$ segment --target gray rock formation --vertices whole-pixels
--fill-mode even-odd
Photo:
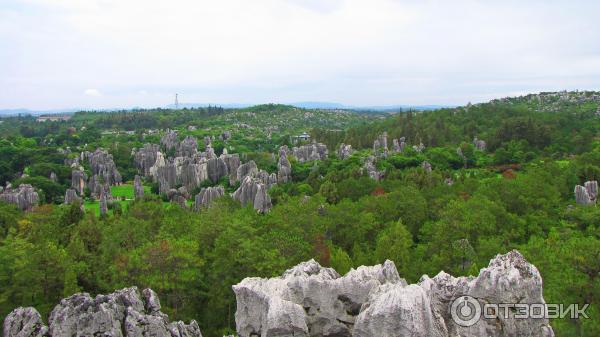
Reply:
[[[393,139],[393,146],[392,151],[396,153],[400,153],[403,152],[406,146],[405,139],[405,137],[401,137],[400,139]]]
[[[465,327],[454,322],[451,316],[452,302],[465,296],[471,296],[482,305],[486,303],[543,303],[541,276],[535,267],[527,262],[519,252],[514,251],[496,256],[485,269],[481,270],[478,277],[463,277],[455,278],[443,272],[432,278],[424,276],[418,284],[408,285],[399,275],[393,262],[387,261],[382,265],[353,269],[342,277],[332,268],[323,268],[313,260],[302,263],[286,272],[280,277],[268,279],[256,278],[247,278],[233,287],[237,299],[236,327],[240,337],[260,336],[264,337],[287,336],[359,336],[363,337],[404,336],[442,337],[451,336],[513,336],[550,337],[555,336],[546,319],[515,319],[515,311],[508,312],[506,319],[502,311],[492,318],[482,318],[471,326]]]
[[[79,195],[84,195],[84,191],[86,186],[87,178],[86,173],[85,175],[84,171],[79,170],[76,170],[72,171],[72,176],[71,187],[76,190]]]
[[[298,147],[293,147],[292,151],[293,155],[297,158],[299,162],[303,162],[317,160],[322,160],[327,158],[328,152],[326,145],[319,143],[313,142],[313,143],[305,145]]]
[[[256,164],[253,160],[251,160],[246,163],[240,165],[237,170],[236,175],[236,181],[242,182],[246,176],[255,176],[258,172],[258,168]]]
[[[64,200],[64,204],[71,205],[69,204],[77,203],[82,204],[82,198],[81,198],[77,195],[77,191],[74,189],[71,188],[66,190]]]
[[[207,165],[208,178],[214,183],[217,183],[221,178],[229,175],[228,167],[223,157],[217,158],[212,158],[208,160]]]
[[[170,162],[162,166],[157,168],[157,179],[159,186],[159,194],[165,194],[169,190],[177,185],[179,181],[177,173],[177,167],[175,163]]]
[[[22,210],[30,211],[33,207],[39,203],[39,198],[38,194],[35,190],[32,185],[28,184],[22,184],[17,188],[13,190],[12,185],[8,184],[5,188],[0,195],[0,200],[5,202],[14,204]]]
[[[374,141],[373,146],[373,151],[375,155],[380,156],[386,157],[388,153],[387,134],[387,132],[384,132],[378,136]]]
[[[230,184],[234,184],[237,180],[237,171],[241,164],[241,161],[238,154],[228,154],[224,148],[223,154],[219,157],[225,162],[229,175]]]
[[[156,159],[154,165],[151,166],[149,170],[149,174],[155,182],[159,180],[158,172],[160,168],[165,166],[167,162],[164,155],[160,152],[156,152]]]
[[[134,189],[134,194],[135,200],[140,200],[144,198],[144,188],[142,184],[141,179],[139,175],[135,175],[133,187]]]
[[[225,189],[221,186],[202,188],[200,192],[195,196],[194,209],[195,211],[199,211],[203,208],[207,208],[217,199],[225,195]]]
[[[263,170],[259,170],[257,174],[256,173],[254,177],[258,179],[261,183],[265,185],[267,189],[269,189],[278,182],[278,178],[276,173],[269,174],[268,172]]]
[[[376,159],[374,156],[368,156],[365,160],[364,164],[362,169],[368,176],[377,181],[380,181],[385,175],[385,171],[378,171],[375,165]]]
[[[111,185],[120,184],[122,181],[122,179],[113,160],[113,156],[106,151],[102,149],[98,149],[92,153],[88,153],[88,159],[90,164],[92,176],[99,176],[103,178],[103,183]]]
[[[339,158],[343,160],[348,158],[352,155],[353,151],[352,147],[350,144],[346,145],[347,144],[341,143],[337,153]]]
[[[198,145],[196,137],[188,136],[186,138],[177,145],[177,156],[186,157],[191,157],[197,154],[198,152]]]
[[[432,165],[427,161],[423,161],[421,166],[426,173],[431,173],[432,171]]]
[[[108,211],[108,198],[107,193],[104,192],[104,189],[100,194],[99,207],[100,215],[106,215]]]
[[[421,142],[420,141],[419,145],[413,145],[413,150],[419,153],[420,153],[425,149],[425,145]]]
[[[30,307],[25,308],[19,307],[6,316],[4,320],[3,331],[3,336],[8,337],[41,337],[47,335],[48,329],[44,324],[38,311]]]
[[[594,204],[597,200],[598,194],[598,182],[596,181],[588,181],[584,183],[584,186],[587,191],[590,198]]]
[[[160,142],[163,147],[168,151],[176,148],[178,143],[177,140],[177,132],[172,130],[167,130],[166,134],[162,136]]]
[[[58,178],[55,172],[53,170],[50,174],[49,179],[53,181],[54,182],[58,182]]]
[[[598,193],[598,185],[597,181],[588,181],[584,183],[584,186],[576,185],[574,191],[576,202],[577,204],[586,205],[595,204],[597,199]]]
[[[134,162],[136,166],[140,173],[147,177],[151,175],[150,170],[155,164],[157,160],[158,153],[160,152],[160,146],[156,144],[148,144],[144,144],[144,147],[134,153]]]
[[[225,131],[220,135],[220,139],[224,141],[229,140],[231,137],[231,132],[229,131]]]
[[[482,140],[479,140],[476,136],[473,140],[473,144],[476,149],[480,151],[485,151],[486,147],[486,142]]]
[[[201,185],[202,182],[208,179],[208,175],[207,162],[203,159],[198,161],[193,159],[186,158],[181,166],[180,170],[180,180],[182,185],[186,187],[190,191]]]
[[[251,176],[247,176],[243,179],[239,188],[232,194],[232,198],[239,201],[244,207],[248,204],[252,204],[255,210],[260,213],[267,213],[271,209],[272,205],[270,197],[267,192],[267,186],[258,179]]]
[[[277,165],[278,169],[277,176],[277,182],[282,183],[287,183],[292,181],[292,169],[291,164],[287,158],[287,155],[285,151],[280,151],[279,159]]]
[[[141,336],[172,337],[201,337],[202,335],[197,323],[193,320],[187,325],[180,321],[176,322],[169,322],[168,317],[160,311],[161,306],[157,296],[151,289],[145,289],[141,295],[136,287],[122,289],[108,295],[99,295],[93,298],[87,293],[76,294],[62,300],[52,311],[49,318],[49,328],[44,325],[38,312],[33,308],[16,308],[5,318],[3,332],[4,337],[43,337],[100,336],[126,337]]]

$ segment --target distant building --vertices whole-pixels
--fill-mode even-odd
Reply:
[[[298,139],[302,141],[306,141],[310,139],[310,135],[305,132],[304,131],[301,135],[297,136]]]
[[[37,122],[56,121],[66,121],[70,120],[72,116],[70,115],[47,115],[45,116],[40,116],[37,118]]]
[[[296,136],[292,136],[291,139],[292,143],[297,143],[301,141],[306,141],[310,140],[310,136],[308,133],[304,132],[301,134]]]

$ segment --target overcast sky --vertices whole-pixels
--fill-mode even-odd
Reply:
[[[254,103],[277,102],[326,101],[357,105],[420,104],[462,104],[511,95],[549,90],[600,89],[600,1],[455,0],[451,1],[404,0],[47,0],[0,0],[0,108],[27,108],[31,109],[141,107],[163,106],[173,102],[175,92],[180,94],[180,102]]]

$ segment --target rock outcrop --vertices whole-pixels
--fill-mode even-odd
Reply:
[[[12,185],[8,184],[5,188],[0,195],[0,200],[5,202],[14,204],[22,210],[30,211],[33,207],[39,203],[39,196],[31,184],[22,184],[17,188],[12,188]]]
[[[103,190],[100,194],[99,205],[99,211],[101,216],[104,215],[106,215],[108,211],[108,199],[107,192],[106,194]]]
[[[140,200],[144,198],[144,187],[143,187],[141,179],[139,175],[135,175],[133,187],[134,189],[134,196],[135,200]]]
[[[421,166],[423,170],[427,173],[431,173],[432,171],[432,165],[427,161],[423,161]]]
[[[285,151],[280,151],[279,158],[277,166],[278,167],[277,178],[277,182],[281,183],[285,183],[293,181],[292,180],[292,169],[291,164],[287,158],[287,155]]]
[[[267,192],[267,186],[260,181],[260,179],[251,176],[247,176],[243,179],[239,188],[232,194],[232,198],[239,201],[244,207],[248,204],[252,204],[255,210],[260,213],[267,213],[271,209],[272,205],[270,197]]]
[[[84,195],[85,188],[87,183],[87,177],[84,171],[80,170],[73,170],[72,173],[71,187],[76,190],[79,195]]]
[[[237,171],[241,164],[241,161],[238,154],[228,154],[226,150],[224,148],[223,153],[220,157],[225,163],[226,164],[229,175],[230,184],[234,184],[237,180]]]
[[[298,147],[293,147],[292,152],[299,162],[303,162],[317,160],[323,160],[327,158],[328,152],[327,148],[325,144],[313,142],[312,144],[309,144]]]
[[[82,198],[81,198],[77,195],[77,191],[74,189],[70,188],[66,190],[64,200],[64,204],[71,205],[69,204],[77,203],[82,204]]]
[[[161,145],[168,151],[172,150],[170,149],[175,149],[178,143],[177,142],[177,132],[172,130],[168,130],[167,133],[162,136],[160,140]]]
[[[406,146],[405,139],[405,137],[401,137],[400,139],[393,139],[393,142],[392,151],[396,153],[400,153],[403,152]]]
[[[197,154],[198,152],[198,145],[196,137],[188,136],[186,138],[177,145],[177,156],[186,157],[191,157]]]
[[[373,151],[375,155],[380,156],[387,157],[388,151],[387,132],[384,132],[378,136],[374,141],[373,146]]]
[[[412,149],[418,153],[420,153],[425,149],[425,145],[421,142],[420,141],[419,145],[413,145]]]
[[[474,137],[473,142],[474,147],[478,150],[481,151],[485,151],[486,147],[486,142],[482,140],[480,140],[476,137]]]
[[[122,181],[121,175],[118,171],[113,159],[112,155],[105,150],[101,149],[98,149],[92,153],[86,153],[89,161],[91,170],[92,176],[99,176],[103,178],[103,183],[110,185],[120,184]],[[89,188],[93,190],[92,186]]]
[[[515,311],[499,312],[493,317],[483,317],[469,326],[460,325],[452,319],[452,302],[470,295],[477,304],[528,303],[543,303],[541,276],[535,267],[527,262],[519,252],[513,251],[503,255],[499,255],[492,259],[488,267],[481,270],[478,277],[453,277],[443,272],[432,278],[424,275],[419,283],[409,285],[399,275],[393,262],[387,261],[381,265],[353,269],[344,276],[340,276],[334,269],[322,267],[313,260],[302,263],[286,272],[280,277],[268,279],[258,278],[247,278],[233,287],[237,299],[236,326],[240,337],[260,336],[264,337],[287,336],[354,336],[369,337],[392,336],[432,336],[436,337],[457,336],[513,336],[550,337],[555,336],[546,319],[515,319]]]
[[[214,187],[202,188],[200,192],[195,196],[194,209],[195,211],[199,211],[203,208],[207,208],[217,199],[225,195],[225,189],[221,186],[216,186]]]
[[[173,337],[202,337],[201,331],[195,320],[186,325],[181,321],[169,323],[168,316],[160,311],[161,307],[158,297],[155,292],[150,289],[143,290],[141,294],[136,287],[123,289],[108,295],[99,295],[93,298],[87,293],[76,294],[62,300],[51,312],[47,327],[43,324],[40,314],[33,308],[18,308],[12,311],[4,320],[3,333],[4,337],[43,337],[100,336],[127,337],[140,336]]]
[[[597,200],[598,192],[598,185],[597,181],[586,181],[583,186],[579,185],[576,185],[574,191],[576,202],[577,204],[586,205],[595,204]]]
[[[385,171],[381,171],[377,170],[376,165],[375,167],[376,159],[374,156],[369,156],[365,159],[362,170],[368,175],[368,176],[377,181],[380,181],[385,175]]]
[[[144,147],[134,153],[134,162],[138,170],[145,176],[150,176],[151,174],[150,170],[155,164],[157,160],[158,154],[160,151],[160,146],[157,144],[148,144],[144,144]]]
[[[237,170],[236,175],[236,181],[238,181],[242,182],[246,176],[254,176],[259,173],[258,172],[258,168],[256,164],[253,160],[251,160],[246,163],[240,165]]]
[[[337,153],[339,158],[343,160],[348,158],[352,155],[353,151],[352,146],[349,144],[347,144],[341,143]]]

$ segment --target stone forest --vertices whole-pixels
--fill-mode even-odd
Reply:
[[[214,107],[73,113],[70,118],[51,120],[25,115],[0,117],[0,312],[4,337],[139,336],[191,337],[208,336],[272,337],[296,336],[363,337],[404,336],[600,336],[600,210],[597,206],[600,158],[600,93],[591,91],[541,92],[451,108],[387,112],[344,109],[310,109],[274,104],[237,108]],[[515,309],[488,314],[466,325],[455,319],[456,299],[473,298],[476,305],[513,303],[523,305],[570,304],[587,305],[584,317],[520,317]]]

